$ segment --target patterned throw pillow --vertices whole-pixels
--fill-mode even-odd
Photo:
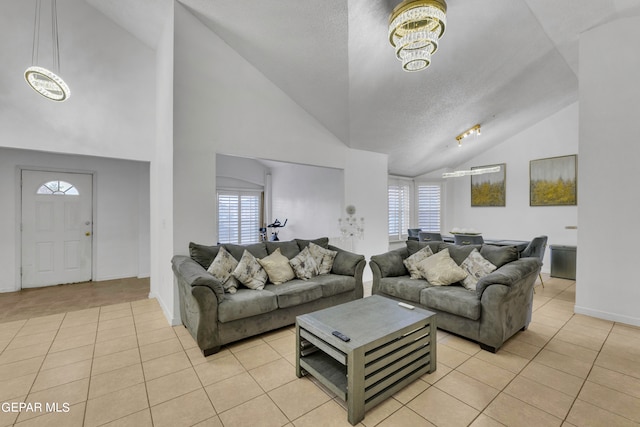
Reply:
[[[468,273],[468,275],[462,282],[464,287],[469,290],[476,290],[476,285],[479,279],[494,271],[497,267],[486,259],[475,249],[474,249],[462,263],[460,267]]]
[[[267,272],[262,267],[255,257],[249,252],[245,250],[236,268],[232,275],[248,288],[256,290],[262,290],[268,278]]]
[[[412,279],[421,279],[422,275],[420,271],[417,266],[420,262],[428,257],[434,255],[430,247],[427,246],[405,259],[403,262],[405,266],[409,272]]]
[[[264,268],[268,275],[269,281],[276,285],[278,285],[295,278],[295,274],[289,263],[289,259],[281,253],[281,249],[277,248],[272,254],[262,259],[257,259],[258,263]]]
[[[327,274],[331,271],[333,264],[335,258],[338,252],[332,250],[326,249],[310,241],[308,249],[316,264],[318,268],[318,275]]]
[[[418,268],[421,272],[422,276],[432,285],[437,286],[443,286],[452,284],[461,281],[467,276],[467,272],[460,268],[451,257],[448,249],[444,249],[433,255],[426,258],[418,264]]]
[[[220,247],[218,253],[208,268],[207,271],[223,285],[225,292],[231,293],[235,293],[239,285],[236,279],[232,274],[238,265],[238,261],[228,252],[226,251],[224,247]]]
[[[289,262],[295,273],[297,278],[301,279],[306,280],[318,275],[318,268],[316,263],[313,257],[309,251],[309,247],[305,247],[298,255],[289,261]]]

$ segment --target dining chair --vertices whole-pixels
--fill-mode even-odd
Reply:
[[[537,257],[542,262],[543,260],[548,238],[545,234],[534,238],[521,253],[520,257]],[[540,272],[539,277],[542,285],[544,289],[544,283]]]
[[[441,233],[435,232],[425,232],[421,231],[419,234],[419,241],[443,241]]]
[[[484,238],[480,235],[458,234],[454,234],[454,244],[459,245],[484,244]]]
[[[408,240],[419,240],[419,234],[421,230],[420,228],[415,228],[411,229],[411,228],[407,230],[408,232]]]

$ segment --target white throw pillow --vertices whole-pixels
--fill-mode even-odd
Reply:
[[[467,276],[467,272],[460,268],[450,256],[447,248],[433,255],[424,259],[418,264],[418,268],[424,278],[426,278],[429,283],[435,286],[440,286],[449,285],[461,281]]]
[[[295,273],[297,278],[301,279],[306,280],[318,275],[318,268],[316,263],[313,257],[310,252],[308,247],[305,247],[298,255],[289,261],[289,262]]]
[[[421,279],[422,275],[420,271],[417,266],[420,262],[428,257],[434,255],[430,247],[427,246],[405,259],[403,262],[405,266],[409,272],[412,279]]]
[[[215,258],[207,270],[215,278],[223,285],[225,292],[231,293],[235,293],[239,284],[232,274],[238,265],[238,261],[223,247],[220,247],[219,251]]]
[[[331,271],[333,264],[335,258],[338,252],[332,250],[326,249],[310,241],[308,248],[311,255],[316,263],[318,270],[318,275],[327,274]]]
[[[295,278],[295,274],[289,263],[289,259],[281,253],[281,249],[277,248],[273,253],[266,257],[261,259],[256,259],[265,270],[269,278],[269,281],[276,285],[286,282]]]
[[[251,253],[244,249],[241,259],[233,273],[234,277],[248,288],[256,290],[262,290],[268,278],[267,272],[262,267],[255,257]]]
[[[474,249],[461,264],[460,267],[468,273],[468,276],[461,282],[466,289],[472,290],[476,290],[476,285],[479,279],[494,271],[497,267],[482,256],[477,249]]]

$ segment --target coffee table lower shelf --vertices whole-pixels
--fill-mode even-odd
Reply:
[[[319,351],[307,356],[300,358],[300,367],[306,371],[319,381],[330,390],[343,400],[347,401],[347,378],[346,367],[334,359]]]

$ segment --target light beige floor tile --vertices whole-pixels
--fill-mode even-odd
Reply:
[[[402,407],[378,424],[379,427],[397,427],[401,426],[422,427],[434,427],[436,426],[406,407]],[[367,414],[362,422],[368,427],[376,425],[377,424],[368,424]]]
[[[388,398],[367,411],[366,411],[364,420],[361,422],[367,427],[372,427],[378,425],[383,421],[389,418],[393,414],[403,408],[402,404],[393,398]]]
[[[628,419],[615,414],[606,410],[583,401],[579,399],[577,399],[567,417],[567,421],[577,426],[610,427],[637,427],[638,424]]]
[[[569,322],[572,324],[576,324],[592,328],[601,329],[607,331],[609,331],[613,328],[614,322],[584,315],[579,314],[575,314]]]
[[[423,417],[435,425],[460,426],[468,426],[476,417],[480,412],[449,395],[432,386],[407,404],[407,407]]]
[[[349,427],[352,425],[348,422],[347,415],[347,411],[341,406],[333,400],[328,402],[297,419],[292,422],[295,427],[316,427],[321,426],[344,427]],[[225,419],[221,414],[221,419],[226,427]],[[356,425],[362,425],[361,423]]]
[[[61,314],[56,314],[45,316],[32,318],[28,319],[26,323],[25,322],[25,327],[37,324],[43,324],[47,323],[60,325],[64,319],[65,313],[59,313]]]
[[[26,320],[19,320],[8,322],[0,323],[0,334],[3,334],[5,332],[12,332],[14,336],[25,324],[26,324],[28,319],[24,319]]]
[[[59,410],[64,411],[66,403],[71,411],[71,406],[86,401],[88,392],[89,382],[89,378],[80,380],[37,392],[30,393],[24,402],[36,404],[39,403],[42,407],[42,412],[22,412],[18,418],[19,422],[42,415],[43,412],[46,412],[47,404],[54,406]]]
[[[176,338],[176,335],[172,327],[167,326],[167,327],[151,331],[138,334],[138,341],[140,346],[151,344]]]
[[[295,346],[296,340],[295,335],[289,334],[286,336],[268,341],[267,344],[274,349],[277,353],[281,355],[285,355],[295,353]]]
[[[403,404],[406,404],[429,388],[430,384],[420,379],[417,379],[401,389],[394,394],[393,398],[397,400]]]
[[[15,410],[14,411],[10,405],[6,410],[0,410],[0,426],[12,426],[15,422],[20,413],[18,409]],[[6,399],[0,398],[5,405],[17,404],[23,402],[27,395],[16,398]]]
[[[594,366],[589,375],[588,380],[592,382],[618,391],[632,396],[636,398],[640,398],[640,379],[626,375],[598,366]]]
[[[225,427],[242,427],[254,425],[259,419],[261,427],[281,427],[289,421],[286,417],[267,395],[263,394],[241,405],[235,407],[223,413],[219,414],[219,417]]]
[[[584,382],[584,379],[558,370],[553,368],[536,362],[532,362],[519,374],[523,377],[532,380],[573,397],[577,396]]]
[[[96,333],[90,333],[61,339],[56,338],[53,342],[49,351],[50,353],[62,351],[84,346],[94,344],[96,340]]]
[[[100,322],[122,318],[127,317],[133,317],[133,313],[130,307],[127,307],[120,310],[107,311],[100,313],[99,320]]]
[[[123,328],[128,327],[134,326],[134,322],[132,317],[124,317],[110,320],[99,321],[98,326],[98,331],[105,331],[109,329]]]
[[[33,384],[37,374],[35,373],[31,373],[25,375],[7,379],[0,381],[0,402],[3,403],[12,399],[27,395]]]
[[[269,396],[289,419],[293,420],[331,400],[331,397],[316,387],[312,382],[305,378],[302,378],[289,383],[269,392]]]
[[[619,323],[615,323],[611,331],[619,334],[628,336],[640,339],[640,327]]]
[[[89,427],[101,425],[140,411],[148,407],[147,395],[144,384],[139,384],[134,386],[88,400],[87,405],[85,419],[85,426]]]
[[[613,353],[605,349],[603,349],[596,360],[595,365],[604,367],[608,369],[622,373],[626,375],[630,375],[636,378],[640,378],[640,360],[634,359],[636,360],[629,359]]]
[[[222,423],[217,415],[206,420],[196,424],[192,427],[223,427]]]
[[[60,326],[56,323],[45,323],[41,324],[37,324],[23,327],[13,334],[16,337],[20,337],[29,335],[40,334],[48,332],[57,331]]]
[[[188,368],[192,366],[187,355],[183,352],[178,352],[169,355],[143,362],[144,374],[147,381],[181,370]]]
[[[541,347],[535,346],[524,341],[515,339],[509,339],[500,349],[500,351],[507,351],[513,354],[515,354],[529,360],[536,356],[541,349]]]
[[[591,367],[590,363],[579,360],[572,357],[548,350],[545,348],[536,357],[534,361],[581,378],[586,378]]]
[[[9,350],[14,350],[19,348],[26,347],[43,343],[52,343],[56,334],[57,330],[52,330],[20,336],[16,336],[5,349]]]
[[[94,315],[88,314],[82,317],[77,317],[67,318],[66,316],[60,327],[60,331],[67,330],[65,329],[81,326],[88,324],[93,324],[98,322],[98,315],[97,313]]]
[[[243,373],[208,386],[205,389],[217,413],[223,412],[252,399],[264,393],[264,391],[254,379],[247,373]]]
[[[591,337],[600,341],[601,343],[605,341],[608,336],[610,331],[606,329],[595,328],[587,326],[582,325],[581,323],[569,321],[563,328],[562,331],[563,332],[578,334],[585,336]]]
[[[91,360],[86,360],[71,364],[39,372],[31,390],[33,392],[39,391],[85,378],[90,377],[91,367]]]
[[[600,385],[589,381],[586,381],[578,397],[582,400],[586,402],[626,418],[630,419],[636,423],[640,423],[640,399],[634,397]]]
[[[624,357],[631,359],[640,359],[640,339],[614,333],[611,333],[605,342],[604,347],[606,349],[617,353]]]
[[[546,412],[536,408],[520,400],[503,393],[501,393],[488,407],[484,412],[484,414],[508,426],[531,426],[542,427],[561,426],[562,420]]]
[[[104,313],[116,311],[119,311],[127,309],[131,310],[131,303],[129,302],[125,302],[123,303],[113,304],[100,307],[100,314]]]
[[[125,326],[102,330],[98,330],[96,340],[96,342],[110,341],[111,340],[118,339],[123,337],[132,336],[136,336],[136,329],[133,324]]]
[[[265,344],[265,342],[261,336],[254,336],[238,341],[232,343],[227,345],[227,348],[234,354],[239,351],[245,350],[256,346]]]
[[[122,337],[107,341],[99,341],[95,343],[94,357],[100,357],[119,352],[138,348],[138,343],[136,335],[127,335],[129,336]]]
[[[0,365],[0,382],[10,379],[33,373],[37,373],[43,362],[45,356],[38,356],[30,359],[20,360],[2,365]]]
[[[470,426],[471,427],[501,427],[505,425],[484,414],[480,414],[473,422]]]
[[[141,411],[135,412],[131,414],[118,419],[111,422],[103,425],[103,427],[153,427],[153,424],[150,409],[147,408]]]
[[[40,369],[45,370],[93,358],[94,351],[94,347],[93,343],[88,345],[58,352],[50,352],[46,357]]]
[[[438,365],[443,364],[451,368],[455,368],[457,367],[471,357],[468,353],[463,352],[448,346],[439,342],[437,346],[437,361]]]
[[[176,334],[182,345],[185,350],[187,350],[194,349],[198,351],[202,354],[202,350],[200,349],[199,348],[196,342],[191,335],[187,333],[186,335],[182,334]],[[221,350],[221,351],[225,351],[225,350]],[[228,352],[230,350],[226,350]]]
[[[256,346],[233,352],[235,356],[245,368],[246,370],[250,370],[270,362],[277,360],[281,356],[267,344],[265,343]]]
[[[563,420],[569,411],[574,400],[574,397],[563,393],[545,385],[518,375],[503,391],[507,394],[555,416]]]
[[[481,412],[498,394],[499,390],[485,384],[461,373],[456,371],[452,372],[436,384],[435,387],[454,397]]]
[[[158,319],[142,322],[135,322],[135,328],[138,333],[144,333],[149,332],[154,330],[166,328],[168,326],[170,326],[168,322],[165,318]]]
[[[521,331],[517,333],[514,337],[516,339],[521,340],[535,346],[539,347],[543,347],[557,332],[557,330],[538,323],[532,322],[528,327],[527,331]]]
[[[591,350],[598,351],[602,348],[605,338],[598,338],[594,336],[590,336],[579,333],[568,331],[564,329],[558,332],[554,339],[560,340],[566,342],[586,348]]]
[[[82,402],[75,405],[72,405],[67,408],[60,406],[57,411],[45,412],[39,416],[25,420],[16,424],[17,427],[38,427],[53,426],[76,427],[82,427],[84,416],[86,402]]]
[[[114,370],[98,375],[91,377],[91,380],[89,392],[89,399],[91,399],[142,383],[145,381],[141,364],[137,363],[126,367]]]
[[[264,391],[269,391],[288,383],[297,379],[295,372],[295,368],[283,359],[281,358],[272,362],[271,362],[249,371],[251,375],[261,387]]]
[[[177,372],[146,382],[148,398],[151,406],[173,399],[177,397],[201,388],[202,386],[192,367],[181,371]]]
[[[61,329],[57,332],[56,339],[57,341],[76,337],[77,336],[91,334],[95,334],[97,330],[97,322],[74,326]]]
[[[156,342],[151,344],[145,345],[140,347],[140,353],[142,361],[146,361],[178,352],[183,352],[183,348],[176,336],[172,338],[164,341]]]
[[[450,335],[437,343],[441,344],[440,343],[469,355],[474,355],[480,351],[480,347],[477,343],[454,335]]]
[[[151,409],[154,427],[189,427],[195,424],[208,419],[216,415],[216,414],[204,390],[200,389],[152,407]]]
[[[532,323],[537,323],[548,327],[556,330],[556,331],[563,327],[567,321],[567,320],[558,319],[555,317],[548,316],[541,313],[540,312],[544,307],[535,312],[532,319]]]
[[[505,369],[514,373],[519,373],[530,361],[512,353],[499,351],[496,353],[491,353],[487,351],[480,351],[475,357],[498,367]]]
[[[232,354],[224,357],[214,359],[198,365],[194,366],[194,368],[201,382],[205,386],[221,381],[239,374],[246,371],[240,363]]]
[[[164,321],[166,325],[168,323],[162,311],[156,310],[152,310],[147,312],[137,313],[135,314],[134,319],[136,324],[154,321]]]
[[[508,370],[501,368],[476,357],[473,357],[468,360],[459,367],[458,367],[457,371],[473,378],[496,389],[501,390],[514,378],[516,374]]]
[[[259,335],[261,339],[268,343],[274,340],[293,336],[295,340],[295,332],[292,332],[290,328],[282,328]]]
[[[424,374],[420,379],[432,385],[447,375],[452,369],[445,365],[441,364],[436,367],[436,372]]]
[[[185,353],[189,358],[193,366],[195,366],[199,364],[206,363],[208,359],[203,355],[201,350],[200,349],[196,347],[192,347],[192,348],[185,349]]]
[[[94,357],[91,375],[93,376],[102,374],[106,372],[113,371],[125,367],[141,363],[140,356],[138,349],[132,349],[95,358]]]
[[[545,349],[571,357],[588,363],[589,364],[593,364],[598,354],[598,352],[584,347],[554,338],[546,345]]]

